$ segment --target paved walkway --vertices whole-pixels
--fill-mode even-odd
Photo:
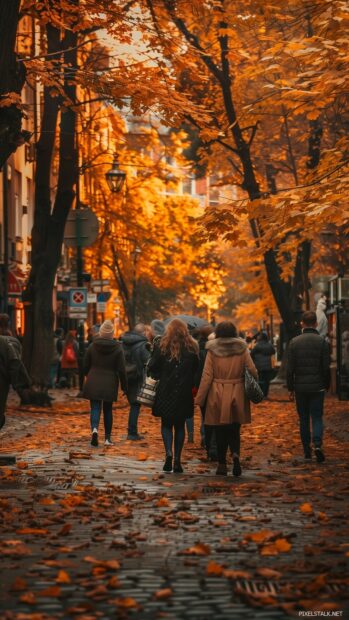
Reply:
[[[326,405],[326,462],[321,465],[303,462],[299,444],[297,422],[293,407],[276,386],[270,400],[253,409],[254,424],[243,431],[243,477],[215,477],[215,465],[206,461],[197,431],[194,446],[186,445],[184,475],[162,474],[163,452],[158,422],[144,409],[139,423],[146,439],[140,442],[126,442],[127,407],[121,401],[114,410],[114,447],[93,449],[89,444],[89,419],[86,401],[74,399],[72,392],[56,392],[53,410],[19,409],[14,398],[10,403],[7,425],[1,435],[1,453],[17,454],[17,466],[0,468],[0,483],[2,575],[0,589],[0,620],[108,619],[112,618],[225,620],[238,618],[281,619],[302,611],[336,612],[349,616],[348,571],[349,552],[348,529],[348,404],[329,399]]]

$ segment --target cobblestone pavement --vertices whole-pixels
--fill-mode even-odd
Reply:
[[[349,560],[348,521],[348,404],[329,398],[326,404],[326,463],[303,462],[299,442],[296,414],[280,389],[275,387],[269,400],[253,409],[253,425],[243,428],[242,453],[243,475],[239,478],[214,476],[215,464],[207,462],[200,444],[197,417],[195,445],[186,445],[184,457],[185,471],[181,474],[162,474],[163,454],[158,422],[145,410],[141,413],[140,426],[145,438],[139,442],[125,441],[127,409],[123,401],[114,408],[114,446],[93,448],[89,444],[89,420],[87,403],[67,392],[57,393],[52,410],[20,409],[13,397],[10,402],[6,427],[1,434],[0,455],[17,454],[17,465],[0,467],[0,483],[2,576],[0,587],[0,620],[97,619],[124,618],[145,619],[232,620],[236,618],[281,619],[302,611],[337,612],[349,618],[347,565]]]

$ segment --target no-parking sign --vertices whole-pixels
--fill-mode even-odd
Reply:
[[[87,288],[78,287],[80,288],[73,288],[69,290],[69,318],[87,318]]]

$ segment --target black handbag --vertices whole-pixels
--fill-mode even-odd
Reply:
[[[260,403],[264,399],[264,395],[262,390],[260,386],[256,380],[247,368],[245,368],[244,383],[245,389],[245,393],[248,399],[255,404]]]

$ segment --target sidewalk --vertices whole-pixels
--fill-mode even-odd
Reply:
[[[12,397],[0,452],[17,454],[17,466],[0,468],[0,502],[3,518],[1,535],[2,577],[0,588],[0,617],[5,620],[106,619],[110,618],[228,620],[240,618],[281,619],[302,611],[342,612],[349,615],[348,572],[349,551],[348,530],[348,403],[328,399],[326,405],[326,462],[321,465],[303,462],[299,440],[296,415],[284,392],[276,385],[269,400],[253,409],[253,425],[244,427],[242,443],[243,476],[239,479],[215,477],[215,464],[206,462],[204,451],[200,449],[199,418],[196,419],[196,445],[185,447],[183,475],[162,473],[163,451],[158,422],[144,408],[140,420],[140,429],[146,437],[142,442],[126,442],[127,407],[125,402],[118,403],[114,411],[114,447],[90,447],[88,404],[71,396],[77,392],[55,391],[52,410],[20,409]]]

